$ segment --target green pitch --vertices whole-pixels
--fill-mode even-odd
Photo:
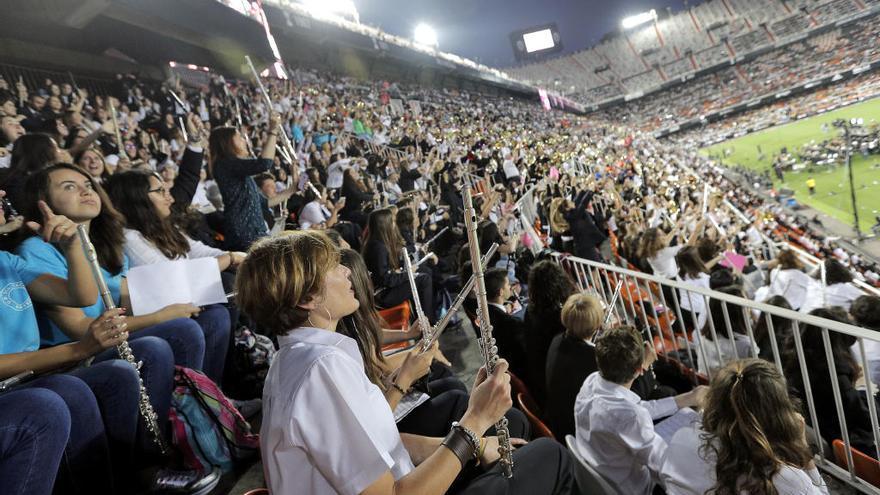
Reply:
[[[776,187],[786,187],[794,190],[797,201],[808,205],[840,220],[849,225],[854,224],[849,184],[845,166],[830,167],[817,167],[811,172],[805,169],[797,172],[785,171],[784,183],[780,183],[771,169],[774,157],[782,147],[787,147],[790,152],[814,140],[818,143],[838,135],[840,131],[830,125],[835,119],[863,118],[866,126],[880,120],[880,97],[781,126],[774,127],[702,149],[703,153],[718,157],[727,149],[731,152],[722,160],[725,165],[738,164],[759,172],[769,171]],[[880,215],[880,155],[870,155],[866,158],[858,152],[852,156],[853,173],[857,202],[859,209],[859,222],[863,233],[870,233],[870,227],[875,224],[875,216]],[[816,191],[814,196],[809,196],[805,182],[811,176],[816,180]],[[821,124],[828,124],[827,132],[823,132]],[[764,155],[759,157],[758,145]]]

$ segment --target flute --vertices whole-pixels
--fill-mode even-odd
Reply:
[[[158,423],[158,416],[152,406],[139,370],[143,362],[135,361],[135,358],[127,341],[123,341],[117,347],[117,351],[120,357],[132,365],[138,374],[139,380],[139,411],[147,428],[153,436],[154,440],[163,454],[167,453],[168,449]],[[106,310],[115,309],[115,303],[108,287],[103,277],[95,249],[90,240],[84,225],[77,225],[77,233],[88,261],[102,300]]]
[[[471,275],[443,317],[432,329],[430,337],[423,335],[421,343],[421,354],[430,349],[439,338],[442,333],[448,325],[452,317],[459,309],[472,289],[475,283],[475,276]],[[495,253],[498,247],[498,243],[493,243],[484,255],[482,262],[484,268]]]
[[[401,249],[404,262],[404,268],[406,272],[411,290],[412,296],[412,300],[414,304],[414,309],[418,320],[422,325],[423,337],[427,334],[429,338],[433,330],[432,329],[429,322],[424,314],[417,288],[415,276],[410,258],[405,246]]]
[[[117,119],[115,107],[109,97],[107,97],[107,103],[109,107],[112,121],[114,126],[116,139],[117,139],[117,146],[121,157],[125,151],[120,130]]]
[[[603,322],[603,326],[607,325],[610,321],[613,314],[613,311],[619,297],[622,288],[623,280],[619,280],[616,286],[615,290],[613,294],[610,302],[606,309],[606,313]]]
[[[490,321],[487,294],[478,243],[477,230],[478,219],[474,206],[470,187],[465,186],[463,194],[465,212],[464,217],[466,225],[468,242],[476,289],[480,331],[480,343],[481,351],[485,360],[487,374],[492,374],[498,359],[498,350],[492,335],[492,327]],[[509,478],[513,476],[513,463],[509,432],[506,418],[502,417],[495,425],[499,445],[498,449],[502,471],[505,477]]]
[[[284,151],[280,154],[292,165],[295,163],[292,161],[298,159],[297,155],[283,126],[281,126],[280,133],[282,146],[278,148]],[[267,113],[271,113],[273,107],[272,102],[249,56],[245,54],[245,59],[256,81],[258,88],[263,96],[267,107]]]

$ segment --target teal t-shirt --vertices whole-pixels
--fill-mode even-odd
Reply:
[[[66,279],[68,272],[67,260],[59,249],[38,237],[34,236],[27,239],[17,248],[17,254],[44,273],[49,273]],[[40,334],[42,348],[70,342],[70,338],[48,318],[45,311],[37,305],[36,311]],[[102,273],[105,281],[116,305],[120,305],[120,290],[122,279],[126,276],[129,265],[129,259],[125,256],[122,270],[114,276],[102,267]],[[96,303],[82,309],[87,317],[96,318],[106,310],[100,296]]]
[[[0,251],[0,323],[0,354],[6,354],[38,350],[40,342],[40,334],[32,302],[26,288],[28,284],[44,273],[40,268],[20,257],[4,251]]]

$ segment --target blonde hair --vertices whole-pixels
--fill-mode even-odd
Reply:
[[[236,301],[239,308],[272,334],[281,335],[304,324],[308,319],[309,311],[299,306],[323,293],[325,277],[339,262],[339,251],[328,237],[320,231],[309,230],[292,232],[260,240],[252,245],[245,260],[238,269],[236,279]]]
[[[567,332],[572,336],[583,339],[590,339],[602,325],[604,316],[604,309],[599,299],[593,296],[581,293],[577,293],[570,296],[563,305],[561,312],[561,321]]]
[[[551,232],[554,234],[561,234],[569,229],[570,227],[568,223],[565,219],[562,211],[562,207],[565,200],[564,198],[555,198],[551,201],[550,210],[550,220]]]

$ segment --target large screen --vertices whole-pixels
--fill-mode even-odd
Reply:
[[[523,34],[523,38],[526,50],[529,53],[554,47],[555,45],[551,29],[544,29],[542,30]]]
[[[540,25],[514,31],[509,34],[509,38],[517,60],[522,61],[528,60],[533,61],[539,60],[551,54],[560,52],[563,49],[560,34],[555,23]]]

